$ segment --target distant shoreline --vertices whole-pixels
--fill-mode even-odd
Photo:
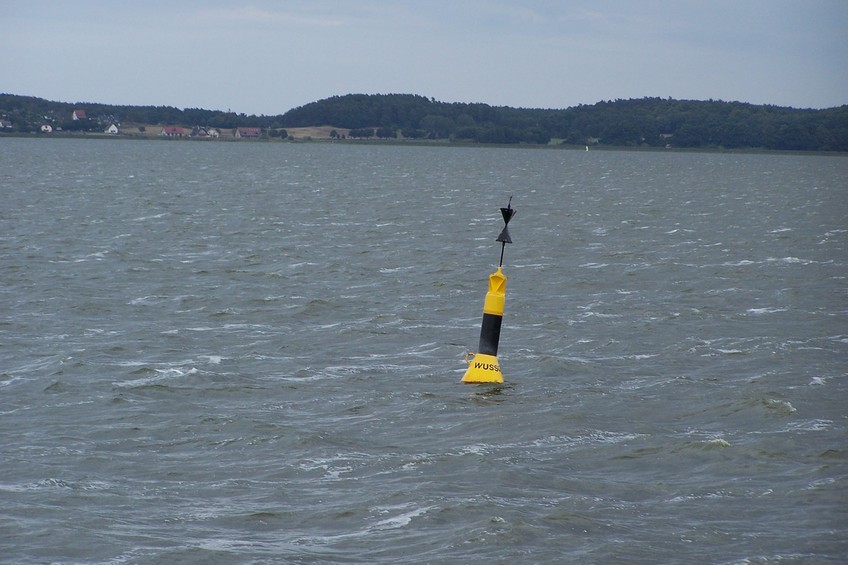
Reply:
[[[584,145],[557,144],[542,145],[522,143],[509,144],[495,143],[482,143],[469,141],[398,139],[367,139],[319,137],[306,136],[302,137],[250,139],[239,139],[232,136],[218,139],[193,137],[173,138],[159,135],[145,134],[132,134],[118,135],[96,132],[60,132],[48,134],[12,132],[0,132],[0,138],[104,140],[180,142],[286,144],[299,144],[308,143],[383,146],[463,148],[486,148],[573,151],[586,152]],[[845,152],[835,151],[793,150],[781,150],[757,148],[689,147],[662,148],[649,146],[643,147],[602,145],[591,147],[590,152],[615,152],[619,151],[653,153],[705,153],[767,155],[827,156],[848,157]],[[289,131],[310,130],[315,128],[284,128]]]
[[[128,139],[154,139],[204,141],[281,141],[277,138],[267,135],[270,130],[262,129],[266,134],[258,139],[240,139],[235,134],[235,130],[240,128],[214,128],[218,134],[216,137],[206,136],[198,136],[186,134],[174,137],[162,134],[166,126],[151,124],[134,124],[129,126],[119,128],[119,132],[115,134],[102,131],[72,131],[54,130],[48,133],[38,132],[5,132],[0,129],[0,136],[41,137]],[[314,127],[276,128],[276,131],[285,130],[289,136],[283,141],[332,140],[342,140],[333,137],[332,133],[336,132],[336,137],[349,136],[349,129],[329,126],[312,126]]]
[[[606,101],[561,110],[494,107],[483,104],[447,103],[416,95],[373,95],[355,94],[336,96],[304,105],[277,116],[254,116],[193,108],[119,106],[90,103],[59,103],[33,97],[0,94],[0,132],[68,136],[90,136],[198,138],[309,141],[350,141],[370,143],[411,143],[513,146],[535,145],[544,147],[563,144],[579,148],[607,148],[730,151],[848,152],[848,139],[843,125],[848,117],[848,105],[824,110],[797,109],[735,102],[648,98]]]

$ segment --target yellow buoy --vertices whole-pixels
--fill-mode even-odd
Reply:
[[[504,381],[497,355],[500,334],[504,310],[507,278],[502,271],[503,256],[506,243],[512,243],[507,227],[510,220],[516,211],[511,208],[511,196],[508,206],[500,209],[504,218],[505,226],[496,241],[501,242],[502,246],[500,261],[496,271],[489,276],[489,287],[484,301],[483,314],[478,352],[466,354],[466,360],[469,366],[462,379],[462,383],[503,383]]]

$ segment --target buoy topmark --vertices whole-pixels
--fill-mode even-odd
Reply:
[[[500,209],[502,213],[505,225],[496,241],[501,242],[502,246],[499,264],[496,271],[489,276],[489,286],[484,303],[481,330],[477,353],[469,353],[466,357],[469,366],[462,379],[462,383],[503,383],[504,381],[497,355],[500,334],[504,309],[507,277],[502,271],[503,256],[506,243],[512,243],[507,226],[516,210],[511,208],[511,196],[508,206]]]

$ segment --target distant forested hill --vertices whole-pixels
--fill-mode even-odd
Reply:
[[[125,123],[163,125],[202,126],[221,128],[248,127],[280,127],[278,121],[272,117],[256,116],[195,108],[180,109],[168,106],[125,106],[86,102],[69,103],[49,101],[41,98],[8,94],[0,94],[0,118],[8,120],[16,131],[27,132],[35,130],[41,125],[45,123],[61,127],[65,130],[83,130],[100,131],[111,123]],[[79,109],[85,110],[86,120],[73,120],[73,111]]]
[[[616,146],[667,146],[698,148],[713,147],[788,150],[848,151],[848,106],[823,110],[808,110],[720,101],[686,101],[656,98],[618,100],[574,107],[562,110],[495,107],[485,104],[445,103],[414,95],[357,95],[330,97],[292,110],[281,116],[282,126],[287,127],[321,124],[358,129],[374,127],[401,131],[404,136],[414,138],[447,138],[485,143],[548,143],[552,140],[569,144],[596,144]]]
[[[824,110],[799,109],[737,102],[680,100],[653,98],[606,101],[564,109],[538,109],[499,107],[478,103],[447,103],[412,94],[355,94],[336,96],[307,104],[276,116],[255,116],[210,110],[161,106],[118,106],[95,103],[65,103],[0,93],[0,116],[8,127],[1,131],[34,131],[44,122],[62,126],[63,130],[86,129],[98,130],[112,122],[228,128],[247,126],[267,128],[289,128],[326,125],[350,130],[350,137],[371,137],[396,138],[399,132],[406,139],[445,139],[470,142],[504,144],[538,144],[559,143],[581,145],[680,147],[685,148],[750,148],[780,150],[848,151],[848,105]],[[72,120],[72,113],[77,107],[85,110],[88,118],[83,122]]]

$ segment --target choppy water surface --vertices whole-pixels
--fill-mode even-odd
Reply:
[[[331,145],[3,139],[0,143],[0,557],[2,563],[490,563],[842,563],[848,558],[848,194],[848,159],[838,157]],[[510,194],[517,209],[503,268],[509,279],[499,357],[507,383],[498,387],[461,385],[465,353],[476,348],[487,281],[499,258],[500,213]]]

